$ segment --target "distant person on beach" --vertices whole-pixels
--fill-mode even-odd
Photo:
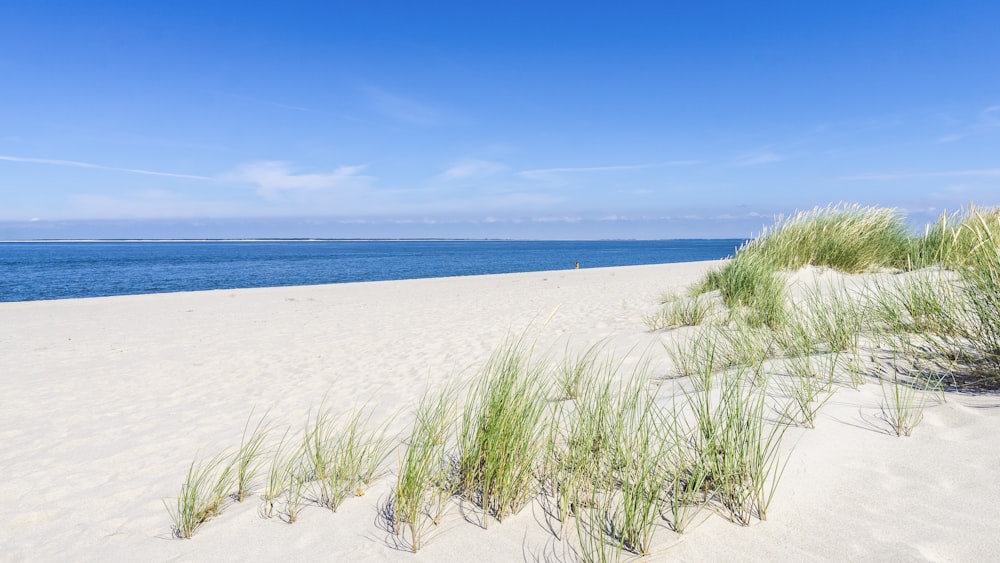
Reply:
[[[580,269],[580,264],[581,263],[577,262],[575,264],[575,269]]]

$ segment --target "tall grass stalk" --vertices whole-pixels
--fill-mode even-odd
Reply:
[[[564,358],[563,364],[558,374],[557,381],[562,400],[578,398],[583,390],[583,386],[594,368],[601,350],[604,348],[605,342],[597,342],[581,354],[574,357],[569,355],[568,344]]]
[[[290,455],[284,451],[289,431],[287,428],[273,451],[267,475],[267,479],[262,497],[263,504],[261,510],[261,515],[267,518],[273,517],[277,501],[285,491],[288,483],[287,475],[290,459],[296,457],[294,453]]]
[[[832,386],[836,376],[839,354],[828,354],[821,356],[793,356],[784,361],[789,371],[788,377],[782,380],[778,384],[784,395],[790,399],[791,403],[785,411],[785,415],[789,420],[809,428],[815,428],[815,421],[819,412],[832,395]]]
[[[374,413],[359,408],[343,423],[338,425],[330,413],[321,407],[315,418],[308,420],[303,445],[303,449],[311,481],[316,481],[319,491],[318,504],[335,511],[350,494],[363,495],[366,487],[380,472],[382,464],[389,453],[391,442],[386,434],[387,421],[372,429],[367,428]]]
[[[863,312],[856,299],[851,294],[843,283],[835,286],[827,287],[817,284],[807,289],[802,305],[806,324],[816,341],[823,344],[828,352],[839,353],[857,349],[859,337],[863,329],[864,321]]]
[[[966,209],[953,213],[943,212],[936,223],[927,227],[924,236],[913,241],[911,253],[914,269],[938,264],[950,269],[959,270],[966,265],[978,246],[982,241],[982,234],[989,233],[996,241],[996,235],[1000,234],[1000,207],[988,208],[970,206]]]
[[[434,397],[425,394],[418,407],[416,418],[409,438],[406,443],[406,451],[401,459],[393,497],[395,534],[402,536],[405,529],[409,531],[409,543],[414,553],[421,547],[425,530],[428,522],[438,523],[449,491],[447,486],[448,470],[445,458],[450,439],[454,408],[454,394],[447,390]]]
[[[236,489],[235,497],[238,502],[243,502],[249,492],[253,482],[260,470],[264,454],[263,445],[270,431],[269,426],[265,424],[267,412],[261,417],[249,435],[250,423],[253,416],[252,411],[244,427],[239,448],[236,452],[234,458],[234,473]]]
[[[668,453],[668,485],[670,520],[670,526],[678,534],[684,533],[697,515],[706,506],[706,482],[709,476],[706,466],[699,462],[701,456],[691,446],[691,432],[685,430],[685,426],[679,417],[683,409],[678,406],[675,399],[674,405],[670,413],[671,419],[664,427],[667,434],[664,442],[670,446]]]
[[[644,317],[644,321],[650,331],[657,331],[676,327],[700,325],[706,321],[712,313],[715,305],[710,295],[704,294],[695,296],[678,298],[664,303],[656,313]]]
[[[585,499],[575,499],[575,503],[579,508],[573,512],[578,548],[578,555],[581,561],[588,563],[602,563],[615,562],[621,559],[623,549],[620,542],[615,541],[615,534],[613,518],[614,506],[614,500],[612,494],[603,492]]]
[[[510,340],[494,352],[484,368],[480,378],[471,389],[462,418],[459,436],[458,471],[460,489],[479,503],[484,513],[483,526],[487,527],[490,514],[501,521],[505,516],[517,512],[536,491],[535,472],[542,460],[546,398],[542,367],[530,361],[531,350],[522,338]]]
[[[549,489],[555,500],[562,529],[571,517],[575,522],[580,549],[585,560],[605,560],[619,557],[623,549],[640,555],[648,552],[655,528],[661,520],[667,477],[669,445],[663,441],[663,424],[665,417],[655,402],[656,394],[650,383],[648,360],[643,360],[623,383],[617,384],[620,362],[607,358],[588,378],[586,391],[559,420],[560,431],[556,435],[557,445],[552,449],[555,459]]]
[[[883,400],[881,412],[883,418],[898,437],[908,437],[923,418],[923,413],[927,400],[927,394],[923,392],[927,390],[929,383],[912,374],[904,379],[900,377],[900,373],[903,369],[894,356],[890,369],[891,373],[891,380],[885,377],[881,378],[881,385]]]
[[[704,487],[719,499],[733,521],[747,526],[753,516],[766,520],[767,510],[787,461],[781,454],[781,440],[787,426],[769,424],[766,419],[766,385],[748,385],[746,370],[714,374],[706,368],[704,377],[697,380],[695,392],[686,395],[695,420],[689,439],[699,471],[704,472]]]
[[[554,498],[556,513],[562,529],[570,517],[576,516],[579,509],[593,501],[597,492],[611,487],[611,466],[613,462],[613,433],[616,398],[613,385],[620,362],[606,357],[602,362],[593,364],[583,377],[583,392],[575,401],[560,408],[550,435],[549,455],[551,459],[548,474],[548,489]]]
[[[627,384],[617,403],[615,410],[614,441],[616,462],[614,476],[620,490],[620,503],[613,519],[615,535],[623,549],[638,555],[644,555],[648,553],[655,528],[659,520],[664,498],[663,489],[668,479],[666,475],[668,447],[660,433],[666,419],[655,403],[656,394],[650,390],[646,365],[641,365]]]
[[[306,466],[305,449],[301,446],[296,454],[289,457],[282,473],[285,479],[284,491],[285,495],[285,501],[284,520],[290,524],[296,522],[304,505],[306,489],[310,481],[310,469]]]
[[[940,270],[924,270],[905,274],[888,281],[870,280],[865,288],[867,311],[865,317],[872,331],[900,334],[908,333],[951,340],[962,337],[967,331],[967,309],[961,284],[951,273]]]
[[[202,524],[219,513],[233,484],[233,466],[225,461],[228,455],[220,454],[202,463],[193,462],[190,466],[173,508],[164,501],[173,523],[173,530],[176,537],[189,539]]]

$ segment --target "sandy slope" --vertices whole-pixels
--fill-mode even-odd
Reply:
[[[470,376],[506,334],[551,321],[537,332],[540,348],[561,355],[564,345],[579,349],[604,338],[622,354],[641,349],[662,356],[662,334],[648,334],[642,320],[663,292],[693,283],[713,262],[443,279],[0,304],[0,559],[13,561],[320,560],[508,561],[570,559],[567,548],[545,532],[537,505],[485,531],[468,522],[455,509],[417,556],[397,550],[378,522],[377,504],[387,496],[392,476],[383,477],[364,497],[349,499],[337,513],[308,507],[295,525],[258,518],[256,499],[230,507],[188,541],[172,539],[162,498],[175,496],[189,462],[237,444],[242,426],[252,409],[267,410],[276,426],[300,428],[321,400],[339,410],[368,401],[402,430],[415,402],[425,389]],[[713,515],[680,539],[665,528],[657,533],[655,558],[691,560],[988,560],[1000,552],[996,518],[1000,496],[1000,396],[949,396],[946,402],[932,405],[911,439],[897,439],[880,430],[877,415],[881,392],[876,384],[857,390],[841,389],[822,413],[815,430],[791,429],[787,444],[795,447],[767,522],[741,529]]]

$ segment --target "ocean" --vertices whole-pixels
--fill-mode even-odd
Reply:
[[[188,291],[410,279],[570,269],[578,262],[581,268],[588,268],[711,260],[727,257],[744,241],[740,239],[681,239],[649,241],[474,241],[470,240],[356,241],[208,241],[133,242],[117,241],[85,242],[0,242],[0,302],[24,301]]]

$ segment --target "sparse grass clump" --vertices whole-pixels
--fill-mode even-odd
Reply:
[[[368,484],[380,474],[382,464],[389,453],[392,442],[385,434],[386,423],[373,430],[366,429],[372,416],[359,409],[343,425],[336,426],[334,416],[322,409],[316,418],[308,421],[304,435],[298,448],[289,450],[286,430],[276,448],[270,450],[271,460],[261,496],[263,503],[259,513],[264,517],[273,517],[280,497],[285,499],[284,517],[290,524],[296,520],[313,484],[318,490],[315,503],[335,510],[349,494],[362,495]],[[207,462],[191,464],[174,509],[167,504],[176,536],[189,539],[198,527],[210,518],[217,515],[228,497],[241,502],[249,495],[262,468],[267,450],[264,446],[270,427],[263,416],[250,432],[251,415],[244,427],[240,445],[234,455],[220,454]]]
[[[605,343],[598,343],[593,345],[581,354],[574,357],[569,355],[567,347],[562,366],[558,373],[557,384],[563,400],[576,399],[583,391],[584,386],[588,383],[590,374]]]
[[[741,253],[745,245],[731,261],[718,271],[710,272],[698,289],[702,291],[718,290],[724,302],[734,313],[743,316],[747,322],[753,326],[780,327],[786,318],[785,299],[785,282],[774,265],[752,254]]]
[[[409,532],[409,545],[415,553],[423,543],[423,533],[428,522],[438,523],[446,500],[450,492],[448,485],[449,470],[446,455],[450,440],[454,409],[454,394],[446,390],[435,397],[425,395],[418,408],[415,421],[409,438],[406,442],[406,452],[401,459],[392,501],[393,513],[393,527],[396,534],[402,537],[404,530]]]
[[[788,375],[778,384],[783,393],[792,401],[785,413],[789,420],[809,428],[814,428],[816,418],[820,410],[832,395],[832,388],[835,378],[839,355],[834,353],[821,356],[809,356],[799,355],[788,358],[785,363],[788,369]]]
[[[345,498],[351,495],[361,496],[372,480],[378,475],[381,466],[388,454],[392,445],[385,432],[386,423],[373,429],[368,428],[373,413],[360,408],[342,424],[337,424],[332,414],[321,407],[315,418],[307,423],[303,444],[304,458],[309,480],[317,484],[318,491],[317,504],[329,508],[335,512]]]
[[[650,388],[647,363],[642,362],[624,383],[615,385],[620,364],[609,359],[592,376],[588,390],[560,420],[560,431],[554,436],[557,442],[552,449],[555,463],[549,490],[555,497],[557,513],[563,526],[571,516],[576,522],[581,547],[587,554],[604,556],[624,550],[640,555],[647,554],[664,503],[668,446],[664,439],[664,415],[655,402],[656,392]],[[605,542],[613,546],[613,550],[606,549]]]
[[[461,491],[480,505],[484,514],[483,526],[487,526],[490,514],[501,522],[505,516],[518,511],[534,494],[536,489],[535,471],[542,460],[546,396],[541,366],[531,362],[529,349],[523,338],[508,342],[492,355],[470,392],[462,417],[458,440],[458,484]]]
[[[940,380],[933,381],[929,374],[921,372],[905,364],[913,364],[908,360],[901,361],[894,357],[888,369],[891,374],[887,377],[883,376],[880,380],[883,397],[881,413],[883,419],[898,437],[908,437],[923,418],[923,412],[929,397],[928,392],[940,386]]]
[[[685,503],[697,498],[699,493],[706,499],[716,498],[726,510],[731,520],[746,526],[752,517],[766,520],[766,512],[784,467],[780,450],[781,440],[786,426],[767,423],[767,381],[757,381],[761,374],[743,367],[732,370],[717,371],[717,365],[709,361],[691,378],[695,389],[686,395],[688,414],[678,420],[690,420],[690,426],[675,429],[675,441],[687,444],[688,451],[675,454],[675,459],[683,460],[688,466],[676,468],[682,476],[673,486],[681,493],[672,502]],[[700,485],[701,491],[692,490],[691,483]],[[672,512],[681,512],[681,506],[672,506]]]
[[[269,433],[269,427],[265,424],[266,414],[259,420],[248,436],[247,432],[250,428],[251,413],[244,427],[240,446],[234,457],[234,476],[236,487],[235,497],[238,502],[243,502],[248,495],[253,482],[261,467],[263,455],[267,452],[262,448]]]
[[[274,515],[277,500],[284,494],[288,483],[287,474],[291,472],[290,464],[299,457],[295,451],[290,456],[285,450],[289,430],[286,430],[272,454],[264,490],[261,496],[263,502],[260,512],[263,517],[269,518]]]
[[[196,530],[209,519],[218,515],[234,483],[233,465],[225,460],[229,455],[220,454],[208,460],[200,463],[192,461],[173,508],[164,501],[173,523],[173,530],[176,537],[187,539],[191,538]]]
[[[645,322],[650,331],[656,331],[671,328],[700,325],[708,319],[716,306],[710,296],[704,294],[691,297],[680,297],[663,303],[656,313],[644,317]]]

